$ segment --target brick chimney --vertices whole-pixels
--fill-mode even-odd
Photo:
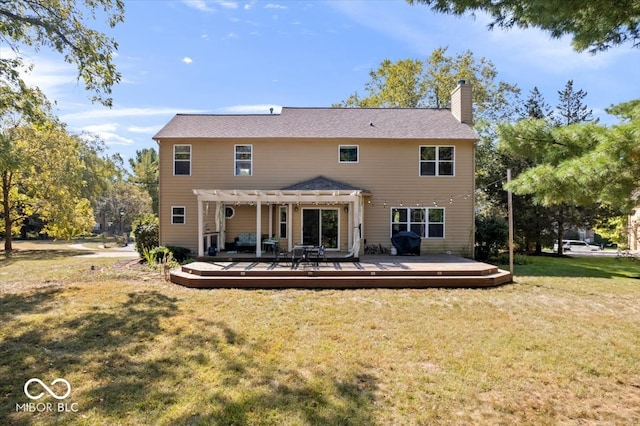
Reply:
[[[458,121],[466,124],[473,125],[472,98],[472,84],[467,84],[465,80],[458,80],[458,86],[451,92],[451,112]]]

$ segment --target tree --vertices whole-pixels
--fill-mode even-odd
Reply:
[[[517,86],[501,82],[496,82],[497,72],[494,65],[485,58],[476,59],[470,51],[454,56],[447,56],[447,48],[438,48],[424,61],[416,59],[407,59],[394,62],[388,59],[383,60],[379,67],[369,73],[371,78],[364,86],[368,96],[362,97],[356,92],[346,100],[334,105],[340,107],[394,107],[411,108],[420,107],[443,108],[449,107],[451,94],[458,81],[463,79],[473,85],[474,112],[480,119],[495,118],[510,105],[510,97],[519,94]]]
[[[52,119],[49,113],[50,106],[43,94],[37,89],[27,87],[22,81],[16,81],[0,73],[0,166],[2,210],[0,214],[3,219],[0,230],[5,232],[5,250],[12,250],[11,235],[17,230],[20,217],[18,211],[19,195],[17,189],[20,182],[24,164],[28,156],[25,150],[24,144],[20,142],[26,135],[26,127],[29,122],[42,124]]]
[[[476,180],[478,187],[482,189],[477,199],[483,206],[487,205],[491,208],[478,208],[478,215],[485,221],[489,219],[496,224],[503,223],[507,213],[507,195],[503,185],[507,169],[511,169],[513,176],[536,164],[524,153],[517,155],[499,149],[493,138],[483,138],[477,147],[477,161]],[[517,213],[514,218],[514,240],[517,249],[523,251],[534,251],[538,254],[542,252],[542,246],[551,242],[551,213],[550,209],[534,203],[530,195],[513,196],[513,208]],[[548,118],[552,116],[553,110],[545,101],[543,96],[535,86],[522,106],[516,104],[514,120],[520,120],[528,118]],[[494,217],[487,218],[487,211]],[[493,237],[489,234],[485,239]]]
[[[516,110],[521,118],[533,118],[538,119],[549,118],[553,116],[553,110],[546,102],[543,96],[536,86],[532,90],[523,107],[516,107]]]
[[[552,235],[556,234],[560,249],[565,228],[578,227],[590,227],[595,223],[599,215],[608,214],[608,210],[604,210],[596,203],[583,203],[579,205],[573,202],[563,201],[541,203],[535,198],[536,194],[519,192],[514,199],[514,208],[517,212],[515,223],[516,231],[528,241],[535,241],[537,254],[541,252],[543,244],[549,243]],[[559,103],[554,110],[546,103],[537,88],[533,89],[529,97],[522,107],[518,108],[522,129],[526,128],[528,121],[550,129],[564,127],[577,123],[585,123],[593,120],[592,113],[582,101],[588,94],[582,90],[574,91],[573,81],[569,80],[562,91],[558,91]],[[538,135],[529,143],[522,144],[520,140],[510,140],[503,137],[496,152],[505,166],[511,168],[516,177],[545,163],[555,167],[568,155],[568,151],[559,149],[563,147],[552,141],[547,144],[545,138]],[[588,149],[585,141],[576,140],[572,142],[572,149]],[[564,189],[555,188],[562,192]],[[530,244],[526,243],[527,250]],[[521,139],[526,138],[520,134]]]
[[[579,123],[590,122],[594,120],[592,110],[587,107],[583,102],[583,99],[587,96],[587,92],[582,89],[576,92],[573,87],[573,80],[569,80],[565,86],[564,90],[558,92],[560,102],[556,109],[557,113],[556,120],[559,125],[569,125]]]
[[[113,183],[101,198],[98,204],[97,210],[100,215],[113,224],[115,233],[121,233],[131,226],[134,220],[139,217],[148,214],[152,213],[152,201],[150,196],[144,189],[129,182],[120,180]]]
[[[2,209],[0,213],[4,219],[0,230],[5,232],[5,250],[12,250],[12,235],[19,230],[24,219],[32,217],[39,217],[44,223],[43,233],[55,238],[69,238],[89,231],[94,223],[92,201],[104,186],[99,180],[110,180],[113,168],[107,165],[101,164],[109,160],[100,159],[99,154],[78,135],[69,134],[64,127],[57,123],[48,122],[35,125],[5,128],[0,134],[0,142],[2,146],[0,153],[0,176],[2,176]]]
[[[413,108],[425,106],[425,98],[426,88],[422,73],[423,64],[421,60],[407,59],[393,62],[389,59],[384,59],[378,68],[369,72],[371,80],[365,84],[365,89],[368,93],[368,97],[362,99],[356,92],[343,102],[341,106],[354,107],[366,107],[375,108],[386,107]]]
[[[493,0],[406,0],[410,4],[420,3],[431,7],[434,11],[448,14],[461,15],[478,12],[488,13],[493,20],[489,25],[489,29],[496,27],[507,29],[515,26],[521,28],[536,27],[548,32],[556,39],[570,34],[573,38],[572,44],[577,51],[589,50],[593,53],[606,50],[614,46],[630,43],[636,48],[640,47],[640,3],[636,0],[619,0],[615,2],[604,0],[553,1],[543,0],[497,1]]]
[[[128,159],[132,170],[132,174],[130,178],[131,182],[145,190],[150,196],[152,200],[152,205],[154,214],[158,215],[158,206],[159,162],[156,149],[150,148],[149,149],[137,150],[135,159]]]
[[[589,211],[597,207],[608,209],[618,215],[626,215],[637,201],[633,194],[640,188],[640,145],[637,138],[640,133],[640,99],[621,104],[608,110],[615,113],[624,120],[619,124],[608,127],[592,122],[559,127],[542,120],[524,120],[515,124],[507,124],[501,127],[501,147],[510,153],[535,152],[536,166],[527,169],[512,181],[510,187],[516,194],[530,194],[535,202],[544,206],[576,206],[581,210]]]
[[[0,1],[0,39],[17,54],[16,58],[0,58],[0,75],[19,85],[24,85],[17,71],[22,64],[20,46],[26,46],[38,50],[44,47],[52,48],[63,55],[65,61],[76,65],[78,72],[78,79],[84,82],[86,90],[94,92],[93,100],[108,106],[112,105],[111,93],[113,85],[119,82],[121,77],[117,71],[113,62],[113,55],[118,46],[114,40],[99,32],[87,27],[87,21],[97,19],[98,13],[105,13],[108,26],[113,27],[124,19],[124,3],[120,0],[83,0],[82,7],[77,6],[75,0],[40,1],[21,0]]]

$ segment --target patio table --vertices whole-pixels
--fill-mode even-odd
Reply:
[[[318,250],[318,247],[311,245],[297,245],[293,247],[292,264],[292,269],[293,269],[303,262],[310,262],[311,255]]]

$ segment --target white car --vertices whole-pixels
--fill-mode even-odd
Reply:
[[[584,241],[576,240],[563,240],[563,251],[587,252],[596,251],[600,251],[601,249],[598,245],[591,245]],[[554,252],[558,251],[557,242],[554,245]]]

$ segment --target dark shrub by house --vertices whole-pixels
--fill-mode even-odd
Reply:
[[[167,249],[172,253],[173,259],[180,263],[181,263],[185,261],[190,257],[191,251],[190,249],[184,247],[176,246],[167,246]]]

